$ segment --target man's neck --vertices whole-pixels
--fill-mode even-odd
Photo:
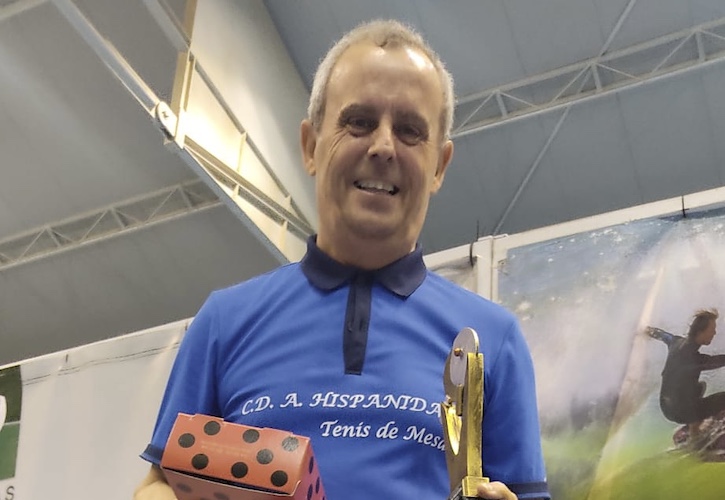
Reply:
[[[382,268],[403,257],[414,250],[416,243],[396,242],[388,240],[380,240],[357,238],[351,238],[341,242],[328,240],[323,236],[317,235],[317,247],[339,263],[356,267],[367,270],[374,270]]]

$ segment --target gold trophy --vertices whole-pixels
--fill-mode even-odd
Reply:
[[[446,397],[441,406],[441,417],[444,433],[446,458],[451,490],[448,500],[460,500],[478,498],[476,490],[478,485],[489,482],[489,478],[483,477],[482,464],[482,441],[481,430],[483,414],[483,356],[479,351],[479,342],[477,333],[472,328],[465,328],[457,334],[445,364],[443,380]]]

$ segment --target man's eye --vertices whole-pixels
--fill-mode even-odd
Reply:
[[[352,129],[356,133],[361,133],[368,132],[374,129],[375,123],[373,119],[362,117],[353,117],[347,120],[347,126]]]
[[[413,125],[401,125],[396,128],[396,133],[400,139],[404,142],[408,144],[416,144],[421,141],[425,140],[425,133],[417,127]]]

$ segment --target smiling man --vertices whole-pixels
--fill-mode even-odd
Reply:
[[[324,114],[315,121],[305,120],[302,125],[302,147],[306,169],[316,180],[320,227],[317,246],[336,261],[368,269],[380,268],[411,252],[423,225],[430,196],[439,189],[454,148],[443,127],[444,94],[439,76],[432,62],[417,50],[406,46],[381,47],[369,41],[353,45],[342,54],[329,76]]]
[[[315,177],[319,217],[318,234],[308,240],[308,250],[303,260],[211,295],[194,320],[183,341],[166,390],[152,440],[142,456],[154,465],[136,492],[136,500],[174,498],[158,466],[172,425],[178,412],[210,414],[248,425],[282,429],[310,437],[329,500],[405,499],[442,500],[450,494],[440,419],[440,402],[444,400],[443,367],[454,338],[464,326],[478,331],[485,362],[484,422],[482,431],[484,473],[493,481],[478,490],[483,499],[549,498],[541,452],[533,370],[530,355],[514,317],[508,311],[426,270],[418,241],[431,196],[440,189],[454,149],[449,137],[453,108],[452,80],[437,56],[417,34],[395,21],[375,21],[351,31],[334,46],[320,64],[313,86],[307,118],[301,124],[302,157],[307,172]]]

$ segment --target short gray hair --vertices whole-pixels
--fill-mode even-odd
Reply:
[[[344,52],[353,45],[363,42],[371,42],[380,47],[393,46],[404,46],[419,50],[429,58],[438,73],[443,94],[444,107],[442,111],[441,124],[444,139],[448,139],[452,127],[454,104],[454,86],[452,77],[437,54],[427,43],[419,33],[412,28],[400,22],[393,20],[375,20],[361,24],[346,34],[334,44],[321,61],[315,74],[308,106],[308,118],[316,128],[320,128],[325,111],[327,89],[331,73],[335,65]]]

